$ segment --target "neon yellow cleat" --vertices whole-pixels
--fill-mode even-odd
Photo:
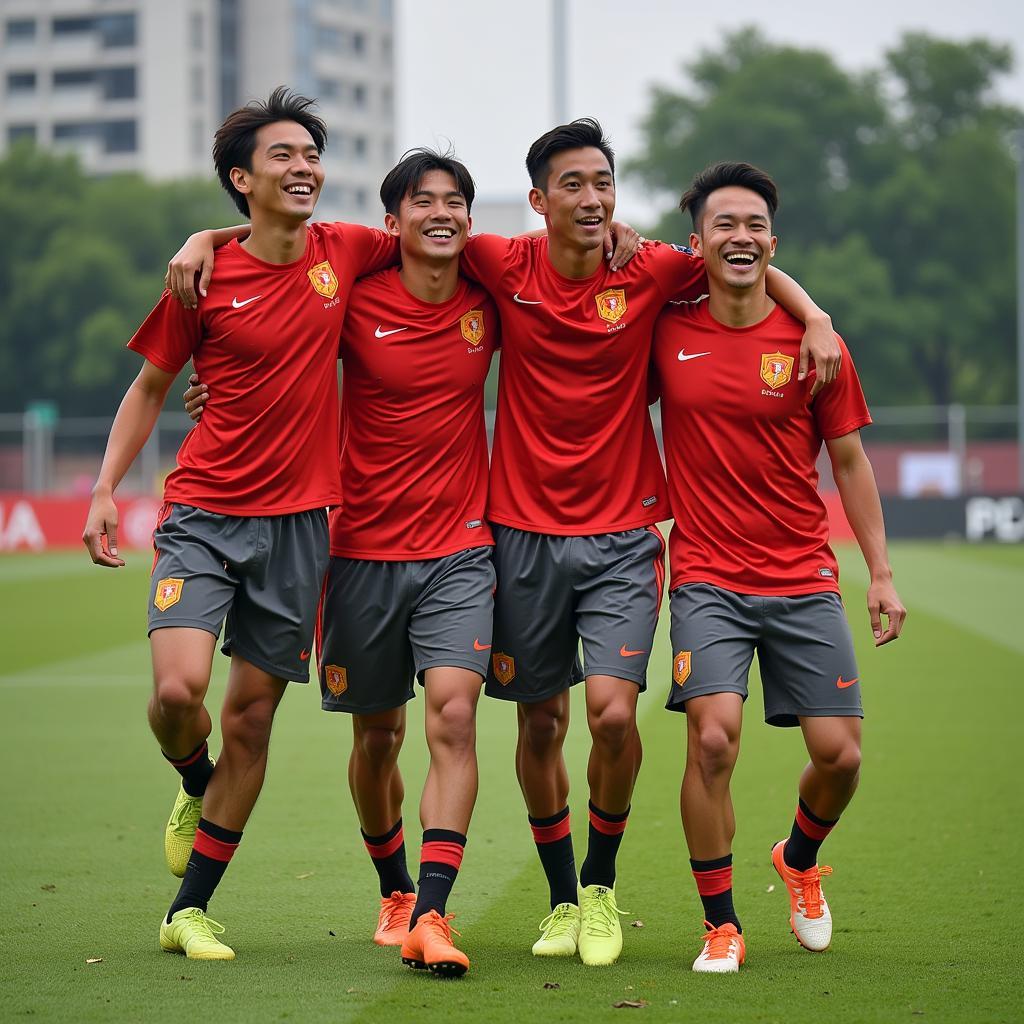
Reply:
[[[193,797],[186,793],[181,784],[165,831],[165,858],[168,869],[176,877],[183,878],[193,846],[202,810],[202,796]]]
[[[533,955],[543,957],[553,957],[574,956],[579,946],[581,913],[578,905],[570,903],[562,903],[557,905],[541,923],[539,929],[542,933],[541,938],[536,941],[532,948]]]
[[[198,908],[185,908],[175,913],[168,924],[165,918],[161,923],[159,935],[160,946],[164,951],[184,954],[188,959],[207,960],[233,960],[236,956],[232,949],[218,940],[216,936],[224,933],[224,927],[209,918]]]
[[[579,889],[581,920],[579,943],[579,952],[583,963],[592,966],[603,966],[615,963],[622,950],[622,935],[618,917],[626,913],[618,909],[615,899],[614,889],[594,884]]]

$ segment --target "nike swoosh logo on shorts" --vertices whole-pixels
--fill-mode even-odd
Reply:
[[[685,354],[685,350],[681,350],[678,354],[678,361],[686,361],[703,356],[710,355],[710,352],[695,353],[689,355]]]
[[[841,673],[838,677],[836,682],[837,688],[844,689],[856,683],[859,677],[855,677],[848,680],[843,680]]]
[[[310,650],[304,650],[300,652],[299,657],[301,661],[305,661],[309,660],[310,656]]]
[[[543,300],[527,300],[520,298],[519,292],[515,292],[513,296],[514,301],[520,304],[527,304],[532,305],[543,304]]]
[[[242,308],[250,303],[255,301],[261,297],[261,294],[253,297],[240,301],[235,296],[232,301],[232,307],[236,309]]]
[[[644,654],[645,652],[641,650],[627,650],[627,649],[624,643],[620,648],[619,654],[623,657],[631,657]]]
[[[374,333],[376,338],[381,339],[408,329],[407,327],[400,328],[386,331],[382,330],[382,325],[378,325],[378,326]]]
[[[492,645],[490,644],[484,645],[480,643],[478,638],[474,638],[474,650],[479,651],[484,651],[490,649]]]

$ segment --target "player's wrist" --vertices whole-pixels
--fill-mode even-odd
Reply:
[[[114,486],[108,482],[102,481],[97,481],[93,487],[91,493],[92,499],[109,499],[113,497]]]
[[[893,578],[893,573],[890,565],[886,565],[870,569],[870,579],[872,584],[884,584],[891,583]]]

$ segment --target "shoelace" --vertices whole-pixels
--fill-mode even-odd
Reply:
[[[571,931],[573,925],[578,919],[577,914],[564,906],[560,906],[551,912],[539,925],[539,931],[544,934],[546,938],[557,937]]]
[[[198,908],[191,908],[187,914],[197,932],[201,933],[202,937],[215,941],[215,936],[224,933],[225,929],[221,924],[207,917],[203,911]]]
[[[589,935],[597,937],[610,937],[613,933],[613,926],[616,922],[616,915],[627,916],[629,912],[619,910],[616,904],[614,894],[611,889],[602,889],[593,895],[586,898],[596,912],[595,916],[585,915],[586,927]]]
[[[431,911],[429,915],[426,919],[428,925],[441,931],[445,938],[450,944],[451,938],[451,933],[461,937],[461,933],[455,929],[450,925],[450,921],[454,918],[455,914],[448,914],[443,917],[435,911]]]
[[[821,876],[832,874],[832,868],[826,865],[821,867],[815,866],[803,872],[794,872],[794,886],[797,896],[797,905],[804,917],[810,920],[821,918],[823,914],[822,907]]]
[[[737,940],[737,933],[733,931],[726,932],[722,927],[712,928],[709,922],[704,923],[710,930],[705,936],[705,947],[704,952],[709,960],[723,959],[728,958],[732,945]]]
[[[381,926],[385,929],[391,929],[395,915],[405,911],[409,901],[404,900],[404,894],[395,890],[382,907],[381,918]],[[412,908],[409,906],[407,917],[411,912]]]
[[[174,807],[173,819],[169,824],[172,831],[179,832],[183,830],[194,830],[197,826],[201,816],[202,802],[201,797],[199,800],[191,799],[186,803]]]

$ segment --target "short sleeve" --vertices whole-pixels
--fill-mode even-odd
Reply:
[[[658,242],[647,242],[644,248],[645,263],[656,282],[665,301],[694,301],[707,293],[707,278],[703,258],[697,255],[689,247]]]
[[[191,358],[201,339],[201,310],[187,310],[166,290],[157,304],[129,342],[128,347],[165,372],[177,374]]]
[[[339,232],[343,243],[350,254],[352,271],[356,277],[362,277],[400,263],[400,248],[398,238],[381,229],[346,223],[337,223],[329,226]]]
[[[844,436],[872,422],[860,381],[848,349],[840,337],[836,334],[842,353],[841,371],[833,383],[824,387],[815,397],[812,403],[812,411],[819,435],[826,440]],[[808,377],[808,382],[813,381],[813,371]]]
[[[469,237],[460,258],[460,269],[464,276],[476,281],[486,288],[493,289],[501,279],[511,264],[518,245],[522,244],[523,240],[488,234],[482,234]]]

